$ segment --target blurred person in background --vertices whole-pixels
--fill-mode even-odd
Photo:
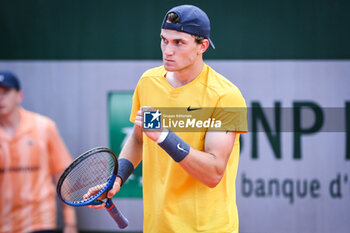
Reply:
[[[21,105],[23,98],[19,80],[13,73],[5,71],[0,71],[0,194],[0,233],[32,233],[36,232],[47,233],[55,232],[56,228],[56,217],[55,185],[53,181],[57,182],[62,171],[69,165],[72,160],[71,156],[59,134],[55,122],[47,117],[25,110]],[[78,233],[76,225],[76,216],[73,208],[63,204],[64,229],[63,233]]]

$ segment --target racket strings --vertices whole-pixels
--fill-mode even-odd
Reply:
[[[71,202],[80,202],[84,200],[84,196],[88,193],[89,189],[93,189],[97,192],[92,194],[94,195],[105,186],[108,181],[113,174],[114,166],[114,160],[111,155],[107,152],[98,152],[87,157],[75,166],[67,176],[62,184],[61,190],[61,194],[64,199]]]

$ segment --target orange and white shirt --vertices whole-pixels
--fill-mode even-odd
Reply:
[[[69,165],[72,159],[70,154],[61,138],[54,122],[50,119],[44,116],[20,108],[20,122],[13,138],[9,138],[0,126],[0,230],[1,233],[24,233],[39,230],[56,229],[56,216],[55,187],[53,181],[53,175],[58,175]]]

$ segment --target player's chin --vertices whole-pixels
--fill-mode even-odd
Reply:
[[[167,72],[172,72],[177,71],[177,67],[176,67],[172,65],[168,65],[164,63],[164,66],[165,70],[169,71]]]

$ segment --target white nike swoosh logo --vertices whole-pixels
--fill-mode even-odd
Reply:
[[[184,149],[180,147],[180,143],[178,143],[177,146],[178,149],[187,153],[189,152]]]

